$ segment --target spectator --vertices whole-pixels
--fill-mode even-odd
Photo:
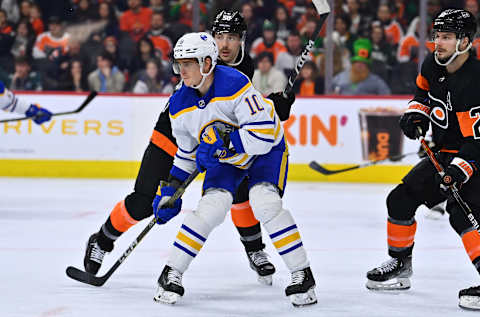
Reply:
[[[86,73],[83,68],[82,61],[75,59],[70,62],[68,73],[68,76],[66,80],[66,84],[63,90],[70,91],[81,92],[88,91],[88,82],[87,78]]]
[[[64,31],[63,27],[59,18],[55,16],[51,16],[49,19],[49,31],[43,33],[38,36],[33,50],[33,57],[36,59],[42,59],[47,58],[52,59],[59,55],[65,54],[68,50],[68,46],[69,34]]]
[[[103,44],[103,51],[105,51],[111,54],[116,62],[117,67],[123,72],[127,70],[129,64],[129,60],[128,60],[123,56],[120,53],[118,47],[118,42],[116,38],[112,36],[109,36],[104,39]]]
[[[420,18],[418,16],[412,20],[407,33],[402,39],[399,44],[397,54],[397,58],[398,62],[403,63],[413,61],[418,64],[419,39]],[[428,51],[425,55],[429,52],[433,52],[435,48],[433,41],[426,40],[425,45]]]
[[[6,10],[0,9],[0,65],[5,65],[7,71],[9,72],[13,71],[13,57],[11,53],[11,50],[14,43],[15,38],[15,34],[13,28],[8,24],[7,19],[7,15]]]
[[[169,81],[169,77],[163,74],[161,64],[154,59],[150,59],[146,64],[146,69],[141,71],[135,84],[133,90],[134,93],[156,93],[169,94],[173,92],[173,88]]]
[[[96,15],[95,8],[92,4],[90,0],[79,0],[77,4],[77,7],[73,14],[73,16],[70,21],[70,22],[77,23],[86,23],[95,19]]]
[[[280,52],[286,52],[287,50],[281,41],[276,40],[275,25],[268,20],[265,20],[263,27],[263,36],[254,41],[250,53],[251,57],[254,58],[264,51],[269,52],[273,54],[274,62]]]
[[[97,69],[88,75],[88,81],[90,90],[94,90],[100,92],[122,92],[125,84],[125,78],[123,74],[114,64],[114,59],[112,55],[108,52],[104,52],[97,57]]]
[[[334,77],[332,83],[334,93],[344,95],[383,95],[390,94],[390,89],[384,81],[378,76],[370,72],[369,67],[371,63],[371,54],[372,46],[370,40],[366,39],[357,39],[354,44],[354,56],[351,58],[352,66],[350,70],[343,71]]]
[[[385,64],[387,68],[391,69],[397,62],[396,53],[392,45],[388,42],[386,38],[385,31],[380,21],[373,21],[371,25],[371,29],[369,37],[372,43],[372,47],[371,58],[373,63],[377,62]]]
[[[32,4],[31,6],[29,18],[33,28],[37,36],[44,32],[44,24],[42,18],[41,10],[39,6],[36,4]]]
[[[31,24],[27,18],[22,18],[17,26],[15,39],[11,51],[14,57],[18,57],[23,56],[30,57],[32,53],[33,46],[35,42],[35,33],[33,29]]]
[[[20,19],[28,19],[30,18],[32,3],[30,0],[22,0],[20,3],[20,9],[19,11]]]
[[[346,48],[352,55],[353,53],[353,44],[356,39],[356,36],[350,33],[351,21],[349,16],[345,14],[342,14],[335,16],[335,28],[332,34],[332,39],[337,46]]]
[[[157,51],[161,54],[161,58],[166,61],[170,60],[170,54],[172,50],[172,43],[168,34],[169,32],[165,29],[164,18],[163,14],[158,12],[154,12],[152,16],[151,26],[151,30],[147,34],[154,46]]]
[[[146,68],[146,64],[148,60],[157,58],[158,56],[155,55],[155,49],[152,42],[149,38],[145,36],[137,44],[137,52],[134,59],[132,59],[129,68],[129,74],[134,75],[139,71]]]
[[[302,44],[300,36],[296,30],[293,30],[289,35],[287,39],[287,52],[280,52],[275,63],[275,67],[279,70],[285,73],[284,74],[288,76],[294,70],[297,58],[299,57],[302,51]],[[311,59],[311,53],[310,56]]]
[[[163,0],[150,0],[150,8],[152,11],[153,12],[164,12],[168,9],[168,5],[165,5]]]
[[[300,72],[299,77],[295,82],[293,88],[296,95],[303,96],[312,96],[316,95],[323,94],[324,90],[324,82],[322,77],[318,76],[316,67],[315,63],[311,61],[307,61],[302,68]]]
[[[286,41],[288,36],[291,32],[291,31],[295,29],[294,24],[290,19],[290,17],[287,10],[285,6],[280,4],[276,8],[274,17],[273,22],[277,27],[277,31],[276,34],[278,39],[282,41]]]
[[[97,19],[106,23],[103,31],[101,32],[104,37],[109,36],[113,36],[117,38],[119,37],[119,24],[113,6],[109,3],[103,2],[99,4],[97,14]]]
[[[315,18],[311,18],[310,16],[306,22],[304,27],[301,29],[300,34],[302,42],[303,45],[307,45],[310,39],[313,38],[317,27],[317,19]],[[319,36],[315,38],[314,46],[311,52],[314,56],[320,55],[319,54],[323,45],[323,38]]]
[[[371,21],[371,18],[367,16],[362,16],[359,11],[360,7],[359,6],[358,0],[346,0],[346,11],[349,17],[351,22],[350,26],[349,31],[352,35],[366,37],[364,36],[368,36],[369,25]]]
[[[12,90],[18,90],[41,91],[42,87],[40,75],[36,72],[31,70],[31,65],[26,57],[19,57],[15,59],[15,72],[9,76],[9,81],[10,83],[9,88]]]
[[[377,18],[382,24],[385,30],[386,38],[387,36],[387,41],[396,47],[399,43],[403,35],[403,30],[400,24],[396,20],[392,18],[392,14],[388,3],[382,3],[378,6],[377,13]]]
[[[313,3],[310,2],[306,7],[306,11],[305,12],[297,21],[297,29],[302,35],[302,31],[306,25],[308,21],[312,19],[316,20],[317,18],[317,12],[315,7]]]
[[[253,41],[260,37],[261,37],[261,25],[257,18],[254,15],[253,10],[253,6],[248,1],[241,6],[241,12],[247,26],[247,30],[245,44],[245,49],[247,52],[250,51]]]
[[[254,73],[252,80],[252,84],[254,85],[256,89],[266,96],[272,93],[277,92],[283,91],[286,85],[287,81],[286,76],[280,71],[273,67],[274,58],[272,53],[267,51],[259,53],[257,60],[257,68]]]
[[[15,24],[17,23],[20,17],[19,7],[17,1],[18,0],[2,0],[1,2],[0,0],[1,6],[0,4],[0,9],[4,10],[6,17],[8,17],[8,22]]]
[[[122,14],[120,18],[120,30],[129,33],[136,43],[149,31],[151,24],[152,9],[141,6],[141,0],[128,0],[129,9]]]
[[[171,17],[172,17],[180,23],[192,29],[193,15],[193,0],[183,0],[185,1],[180,1],[176,4],[172,6],[169,13]],[[199,1],[199,11],[201,19],[207,19],[207,9],[205,3]]]

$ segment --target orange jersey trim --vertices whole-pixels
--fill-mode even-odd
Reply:
[[[419,74],[418,73],[416,80],[416,85],[421,89],[427,91],[429,91],[429,85],[428,81],[423,75]]]
[[[413,246],[417,223],[415,222],[411,225],[402,225],[394,224],[389,221],[387,223],[387,229],[388,245],[394,247],[399,248],[403,248]]]
[[[232,222],[238,227],[250,227],[255,225],[260,222],[254,217],[253,211],[249,203],[249,201],[248,201],[241,203],[232,205],[231,212]]]
[[[464,247],[468,255],[472,261],[479,257],[480,255],[480,234],[475,230],[465,233],[462,237],[462,241],[464,245]]]
[[[176,153],[178,148],[170,139],[163,134],[155,130],[154,130],[151,137],[150,141],[157,146],[173,157]]]
[[[456,113],[460,128],[463,136],[465,137],[474,136],[473,126],[479,119],[480,118],[476,116],[472,118],[470,115],[470,111],[467,111],[463,112],[458,112]]]
[[[131,217],[126,209],[124,201],[123,200],[119,202],[118,202],[112,211],[110,215],[110,219],[114,228],[118,231],[121,232],[125,232],[132,226],[139,222]]]

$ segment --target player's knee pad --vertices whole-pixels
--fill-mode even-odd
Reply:
[[[472,225],[463,211],[460,207],[457,202],[448,200],[447,204],[446,209],[449,214],[449,220],[450,224],[455,231],[460,235],[465,231],[470,228],[472,227]]]
[[[387,200],[388,216],[396,220],[409,220],[413,218],[418,207],[420,205],[416,199],[409,194],[407,185],[402,183],[396,186],[388,195]]]
[[[261,223],[265,223],[271,220],[281,212],[282,208],[282,200],[275,186],[269,183],[260,183],[253,186],[250,190],[249,194],[250,200],[250,204],[253,210],[255,216]]]
[[[225,190],[213,188],[206,191],[206,192],[200,200],[196,209],[195,214],[201,218],[205,223],[209,225],[212,229],[220,224],[224,221],[226,214],[232,205],[233,198],[231,193]]]
[[[132,192],[132,193],[128,195],[125,199],[125,206],[128,212],[133,219],[139,221],[151,216],[153,214],[153,210],[152,206],[153,198],[136,192]]]

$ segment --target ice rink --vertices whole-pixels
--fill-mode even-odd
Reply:
[[[424,218],[425,210],[420,209],[416,217],[418,224],[413,264],[412,288],[407,292],[380,293],[368,291],[365,287],[365,272],[386,260],[386,217],[385,198],[392,185],[339,184],[329,183],[288,183],[285,204],[295,217],[308,253],[316,280],[318,304],[304,308],[294,308],[283,293],[291,277],[264,231],[264,241],[277,270],[271,287],[258,284],[255,273],[250,269],[238,235],[228,214],[224,223],[215,230],[184,276],[185,295],[174,307],[156,303],[152,300],[157,280],[184,215],[180,214],[168,224],[154,228],[102,288],[86,285],[70,279],[65,274],[66,267],[72,265],[83,269],[83,252],[89,235],[98,230],[113,206],[132,190],[134,180],[97,180],[0,178],[0,266],[0,317],[23,316],[38,317],[75,316],[90,317],[159,316],[172,317],[195,316],[383,316],[471,316],[479,314],[462,310],[457,306],[459,289],[479,284],[480,280],[447,218],[432,220]],[[138,224],[117,241],[114,251],[107,256],[100,274],[105,272],[146,225],[145,221]],[[186,213],[195,208],[200,192],[200,182],[194,182],[184,197],[183,209]]]

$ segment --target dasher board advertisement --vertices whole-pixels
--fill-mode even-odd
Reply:
[[[0,175],[19,176],[30,176],[28,171],[23,174],[8,172],[12,167],[19,171],[25,168],[25,160],[33,170],[43,169],[47,161],[55,166],[61,163],[64,171],[70,168],[76,169],[68,173],[69,177],[76,177],[78,172],[83,177],[102,175],[117,177],[135,177],[138,164],[141,159],[159,115],[164,109],[169,96],[121,94],[100,94],[80,113],[56,117],[40,126],[29,120],[0,124]],[[310,172],[306,166],[312,160],[327,164],[358,164],[368,160],[385,158],[389,156],[418,150],[419,146],[417,141],[407,140],[402,134],[398,125],[398,119],[409,101],[409,97],[385,97],[381,98],[365,97],[342,97],[333,96],[317,98],[297,98],[293,106],[290,119],[283,124],[289,147],[290,175],[294,175],[299,166],[303,168],[302,176]],[[49,93],[17,93],[20,97],[39,104],[54,112],[73,110],[84,101],[87,94]],[[410,165],[419,160],[415,155],[397,164]],[[19,117],[15,114],[1,113],[2,118]],[[97,166],[95,172],[81,170]],[[36,171],[34,176],[42,176],[41,171]],[[132,168],[125,169],[126,164]]]

